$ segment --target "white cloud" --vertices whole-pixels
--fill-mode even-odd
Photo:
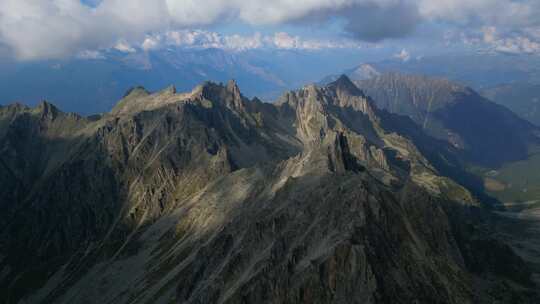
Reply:
[[[83,59],[90,59],[94,60],[101,59],[105,59],[105,57],[101,52],[93,50],[86,50],[79,52],[77,55],[78,58]]]
[[[483,36],[483,41],[486,43],[492,43],[496,41],[496,28],[492,26],[488,26],[490,27],[484,27],[482,28]]]
[[[263,37],[251,37],[235,35],[225,37],[208,37],[204,34],[177,36],[170,29],[186,29],[221,23],[240,22],[251,24],[320,23],[339,18],[343,21],[343,30],[356,39],[374,41],[386,38],[397,38],[412,34],[419,24],[441,22],[470,30],[480,30],[485,27],[496,27],[503,37],[519,31],[523,39],[518,42],[523,50],[535,49],[534,45],[540,38],[531,33],[540,32],[540,1],[536,0],[330,0],[276,0],[272,1],[252,0],[153,0],[109,0],[95,1],[93,6],[84,5],[78,0],[0,0],[0,44],[19,59],[30,59],[53,58],[74,55],[86,50],[96,50],[114,47],[121,51],[131,52],[134,44],[147,49],[158,47],[164,43],[169,44],[173,41],[183,45],[199,45],[203,39],[209,45],[222,44],[234,49],[259,47],[266,44]],[[296,36],[273,36],[275,47],[311,48],[324,47],[317,41],[298,41]],[[157,35],[162,35],[160,41],[146,40]]]
[[[410,53],[405,49],[402,49],[401,52],[398,53],[394,55],[394,57],[399,59],[405,62],[409,61],[411,57]]]
[[[131,53],[136,52],[135,48],[134,48],[126,41],[122,39],[123,40],[118,41],[113,47],[115,49],[121,52],[127,53]]]
[[[270,40],[277,48],[286,49],[290,49],[297,48],[300,43],[299,38],[300,37],[293,37],[288,34],[284,32],[277,32],[279,33],[275,33],[274,37],[270,38]]]
[[[454,42],[458,40],[462,43],[484,52],[496,53],[517,54],[540,55],[540,42],[534,31],[511,31],[513,32],[502,31],[498,28],[494,26],[486,26],[477,31],[462,32],[456,36],[455,32],[452,38]]]
[[[515,54],[540,54],[540,43],[531,40],[530,38],[521,36],[516,36],[514,37],[509,37],[497,39],[490,42],[489,45],[493,51],[504,53]]]
[[[146,38],[145,38],[141,46],[141,48],[145,51],[146,51],[152,50],[160,48],[161,44],[161,36],[150,36]]]
[[[230,49],[239,50],[256,49],[261,48],[264,46],[261,34],[256,32],[253,36],[242,36],[237,34],[228,36],[224,36],[223,41],[225,46]]]
[[[361,43],[347,39],[322,40],[308,39],[304,39],[298,36],[292,36],[285,32],[278,32],[272,35],[263,35],[257,32],[252,35],[224,35],[214,32],[199,30],[180,30],[178,31],[169,31],[163,34],[158,34],[146,37],[142,43],[140,48],[146,51],[164,48],[171,46],[185,48],[216,48],[234,51],[241,51],[266,48],[269,49],[286,49],[309,50],[315,50],[335,48],[361,48]]]

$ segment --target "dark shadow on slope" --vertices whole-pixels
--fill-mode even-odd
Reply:
[[[501,203],[496,199],[486,194],[484,186],[483,179],[465,170],[465,163],[463,159],[462,152],[454,148],[444,141],[436,139],[424,133],[418,125],[408,117],[390,113],[385,110],[377,110],[378,115],[381,119],[381,124],[384,129],[389,132],[395,132],[411,140],[420,151],[437,170],[442,175],[450,178],[464,186],[483,203],[488,207],[500,207]]]
[[[254,165],[255,161],[270,162],[284,159],[298,152],[280,141],[278,137],[267,138],[261,135],[265,121],[254,121],[248,112],[243,116],[217,102],[210,108],[188,103],[172,105],[152,111],[141,112],[128,118],[105,117],[102,125],[89,135],[68,139],[47,137],[42,131],[46,126],[30,114],[19,115],[10,125],[7,138],[14,153],[0,154],[1,163],[17,164],[27,181],[11,193],[24,193],[22,197],[1,196],[0,206],[9,205],[10,211],[3,214],[2,223],[1,253],[7,258],[1,261],[3,267],[10,266],[12,271],[1,282],[1,297],[11,304],[43,285],[50,276],[69,260],[68,275],[62,283],[61,290],[56,290],[49,301],[76,282],[92,265],[114,255],[122,248],[131,249],[129,238],[138,226],[146,210],[151,214],[146,221],[151,222],[160,214],[167,212],[176,201],[189,196],[212,180],[247,165]],[[142,204],[130,210],[125,209],[132,201],[129,196],[134,183],[139,183]],[[257,151],[261,152],[256,160],[241,161],[241,152],[255,155]],[[248,106],[255,113],[269,110],[259,102]],[[188,180],[188,185],[176,190],[176,184]],[[11,180],[9,171],[3,171],[2,178]],[[51,168],[51,158],[57,159]],[[165,175],[173,179],[160,180]],[[263,147],[256,150],[250,150],[250,147]],[[162,189],[163,185],[174,188]],[[65,115],[59,111],[56,115]]]
[[[455,94],[455,101],[434,113],[435,117],[443,122],[446,127],[463,137],[466,144],[465,153],[466,158],[473,163],[492,168],[497,168],[505,163],[528,159],[530,144],[540,144],[540,139],[533,133],[537,128],[530,123],[519,118],[507,109],[483,98],[473,92],[467,94]]]

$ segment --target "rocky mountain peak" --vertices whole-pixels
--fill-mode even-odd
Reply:
[[[20,102],[14,102],[14,103],[3,106],[0,106],[0,109],[5,108],[3,109],[7,109],[11,111],[17,111],[28,110],[29,108],[28,106]]]
[[[59,110],[52,104],[44,100],[37,105],[36,110],[40,112],[42,118],[46,118],[50,120],[54,120],[57,116],[59,112]]]
[[[228,81],[226,87],[228,91],[234,94],[236,94],[240,95],[240,90],[237,84],[237,82],[233,79],[232,79]]]
[[[222,104],[228,108],[235,111],[243,111],[245,107],[244,103],[245,99],[242,94],[235,80],[229,80],[225,86],[221,84],[217,84],[212,82],[206,82],[202,84],[200,91],[201,97],[207,100],[218,103]]]
[[[373,66],[369,64],[362,64],[350,72],[348,73],[352,78],[356,80],[360,80],[369,79],[381,75],[381,73]]]
[[[364,97],[363,93],[347,76],[343,74],[338,79],[331,83],[327,85],[327,89],[334,91],[338,96],[343,95],[361,96]]]
[[[226,87],[228,92],[231,94],[232,99],[232,103],[231,105],[236,109],[242,109],[244,108],[243,97],[237,84],[235,80],[231,79],[232,80],[229,80]]]
[[[166,106],[175,103],[184,102],[200,92],[199,86],[191,92],[181,93],[177,93],[176,88],[173,84],[164,89],[156,92],[151,93],[142,87],[141,86],[135,87],[129,90],[113,109],[111,113],[116,115],[121,114],[133,114],[139,112],[152,110]]]
[[[463,223],[475,220],[460,212],[461,204],[474,203],[468,190],[438,174],[429,156],[445,152],[438,141],[431,141],[421,130],[405,124],[400,116],[372,111],[367,99],[344,76],[328,87],[309,86],[283,95],[279,104],[263,104],[246,100],[233,80],[225,85],[207,82],[184,94],[170,88],[150,94],[138,89],[129,93],[111,114],[91,120],[54,119],[41,134],[35,108],[30,115],[15,115],[0,107],[0,183],[9,191],[0,191],[0,297],[10,303],[121,303],[293,303],[415,303],[474,303],[473,268],[464,262],[506,264],[527,284],[528,272],[511,251],[496,249],[493,258],[468,249],[483,236],[474,224],[459,230]],[[43,113],[58,113],[52,105],[43,102],[39,107]],[[29,131],[27,136],[20,136],[21,127]],[[444,163],[457,163],[449,156]]]
[[[131,95],[139,96],[140,95],[149,95],[150,93],[142,86],[136,86],[127,90],[125,94],[124,93],[123,98],[125,98]]]
[[[169,86],[165,88],[165,89],[161,92],[170,94],[172,95],[177,93],[176,88],[174,85],[169,85]]]
[[[345,88],[352,89],[356,88],[356,87],[349,77],[344,74],[341,74],[336,80],[330,84],[328,85],[331,86],[333,85],[338,88]]]

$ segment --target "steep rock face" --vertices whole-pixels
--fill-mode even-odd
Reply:
[[[285,94],[275,106],[244,98],[233,81],[224,86],[206,82],[189,93],[177,93],[172,87],[153,94],[139,88],[130,91],[111,113],[90,119],[63,113],[47,103],[33,110],[16,105],[0,109],[1,167],[0,178],[17,191],[0,191],[0,207],[9,211],[1,215],[0,256],[0,291],[8,304],[23,300],[30,303],[147,303],[164,302],[193,303],[434,303],[473,303],[478,297],[490,302],[489,288],[478,292],[474,288],[480,274],[494,281],[509,280],[528,285],[528,272],[512,251],[490,257],[490,263],[512,256],[512,265],[524,273],[519,281],[482,264],[482,255],[462,250],[473,247],[471,239],[460,231],[460,224],[466,216],[447,216],[451,210],[477,208],[478,203],[467,189],[442,175],[429,157],[424,157],[421,131],[387,112],[382,112],[345,77],[325,87],[310,86]],[[432,153],[440,155],[439,145],[431,142]],[[473,225],[470,231],[482,232]],[[29,134],[19,137],[9,134]]]
[[[47,102],[43,102],[33,109],[17,104],[11,105],[0,109],[0,164],[2,168],[0,175],[3,186],[0,195],[0,207],[7,213],[11,213],[16,206],[15,202],[21,201],[23,197],[29,193],[34,185],[40,182],[42,177],[50,172],[51,168],[62,161],[68,146],[67,142],[71,139],[71,132],[75,132],[84,126],[85,119],[73,114],[64,114]],[[9,217],[3,217],[1,223]]]
[[[19,174],[22,181],[28,185],[6,195],[21,194],[14,203],[12,197],[5,197],[7,211],[13,214],[7,221],[2,245],[11,254],[9,263],[16,267],[7,278],[13,280],[17,275],[21,285],[32,285],[25,280],[31,280],[35,273],[30,272],[21,277],[17,268],[58,256],[68,256],[85,246],[106,242],[111,251],[121,248],[133,229],[175,208],[176,202],[202,189],[208,181],[228,173],[240,166],[288,154],[281,143],[272,143],[243,124],[240,118],[226,110],[218,103],[211,107],[201,106],[204,100],[198,99],[182,103],[150,112],[144,111],[129,115],[114,115],[95,122],[83,122],[67,137],[51,132],[55,127],[54,121],[69,120],[70,114],[57,113],[54,120],[49,119],[50,113],[38,108],[14,117],[8,127],[3,162],[17,166],[6,171],[6,180],[13,174]],[[250,160],[242,154],[252,155],[258,153],[257,158]],[[275,148],[265,151],[265,146]]]
[[[382,170],[386,165],[384,160],[380,156],[380,148],[384,146],[381,136],[385,135],[377,131],[378,125],[372,108],[367,98],[347,79],[342,78],[322,89],[312,85],[295,92],[289,92],[282,97],[277,105],[284,112],[292,113],[296,116],[293,125],[297,131],[297,136],[303,143],[305,148],[326,148],[335,151],[337,149],[348,154],[350,149],[359,161],[374,168],[380,166]]]
[[[506,162],[518,160],[526,158],[530,147],[539,143],[539,129],[528,122],[519,118],[509,110],[482,97],[472,90],[444,79],[431,78],[422,76],[389,73],[366,80],[355,81],[359,88],[374,99],[378,107],[385,109],[391,112],[408,116],[418,124],[429,134],[437,138],[447,141],[455,147],[462,150],[468,159],[474,163],[490,167],[496,167]]]
[[[369,167],[371,172],[387,183],[396,182],[411,178],[438,193],[444,192],[441,188],[453,187],[457,189],[462,188],[453,181],[439,177],[440,175],[452,177],[470,188],[478,196],[482,191],[482,183],[462,169],[462,162],[454,148],[427,135],[408,118],[391,114],[384,110],[379,110],[372,99],[364,95],[345,75],[325,87],[308,86],[297,91],[287,93],[278,101],[277,106],[287,113],[295,113],[296,121],[293,125],[297,130],[297,137],[303,141],[305,147],[314,146],[330,147],[340,134],[345,138],[352,154],[356,157],[362,166]],[[460,190],[457,192],[468,193]]]
[[[406,75],[395,73],[387,73],[372,78],[356,81],[357,85],[365,92],[374,99],[379,107],[394,113],[398,113],[409,116],[414,120],[422,123],[423,126],[431,124],[431,118],[430,114],[442,107],[453,102],[453,94],[464,91],[464,88],[445,79],[434,78],[412,75]]]
[[[447,240],[448,227],[441,226],[442,231],[436,231],[438,240],[423,241],[422,225],[429,225],[424,217],[416,218],[414,214],[406,215],[405,209],[409,201],[408,194],[403,193],[405,207],[393,199],[393,195],[372,185],[361,177],[328,176],[309,180],[301,179],[289,182],[275,194],[274,198],[266,203],[262,211],[254,213],[255,224],[242,223],[233,218],[232,223],[223,228],[222,237],[216,238],[208,244],[208,248],[219,248],[224,254],[223,258],[203,249],[179,275],[178,301],[189,303],[207,302],[236,303],[329,303],[333,302],[350,303],[408,303],[412,301],[453,303],[470,301],[471,294],[469,278],[459,269],[462,262],[459,256],[452,256],[452,240]],[[430,204],[420,206],[433,216],[432,221],[443,220],[443,212],[435,206]],[[349,192],[342,192],[341,187],[351,188]],[[436,264],[443,261],[445,269]],[[250,225],[248,229],[240,228],[245,224]],[[413,238],[419,238],[417,244]]]

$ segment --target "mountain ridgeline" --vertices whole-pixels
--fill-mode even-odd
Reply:
[[[446,79],[396,73],[386,73],[367,79],[356,80],[355,84],[367,94],[372,97],[378,107],[394,113],[408,116],[420,126],[428,134],[436,138],[446,141],[463,152],[465,159],[473,164],[487,167],[496,168],[508,162],[526,159],[531,148],[540,144],[540,128],[521,118],[506,108],[488,100],[469,88],[452,82]]]
[[[427,134],[411,119],[382,110],[345,76],[323,87],[311,85],[284,94],[274,105],[244,97],[233,80],[225,85],[206,82],[185,93],[178,93],[173,86],[153,94],[140,87],[130,90],[111,112],[91,118],[65,113],[45,101],[33,109],[19,104],[0,107],[0,226],[0,296],[7,303],[435,303],[491,303],[495,301],[537,302],[538,298],[528,265],[508,247],[483,229],[486,218],[481,190],[474,188],[475,179],[461,169],[462,159],[455,146]]]

